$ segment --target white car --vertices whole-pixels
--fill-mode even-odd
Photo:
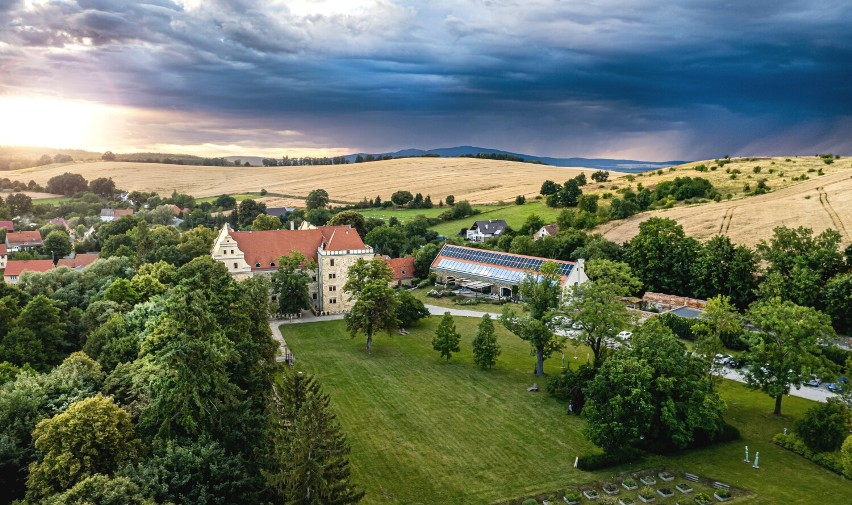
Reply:
[[[626,331],[622,331],[616,336],[620,339],[624,340],[628,339],[632,337],[632,332]]]

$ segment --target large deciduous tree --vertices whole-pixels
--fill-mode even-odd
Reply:
[[[43,250],[52,256],[53,264],[56,265],[60,259],[70,254],[73,249],[68,234],[62,231],[56,230],[49,233],[45,238],[43,244]]]
[[[682,295],[689,295],[691,283],[691,268],[699,244],[693,239],[685,236],[683,228],[672,219],[653,217],[639,224],[639,233],[629,242],[625,259],[647,290],[658,292]]]
[[[306,199],[306,208],[308,211],[316,209],[322,209],[326,208],[329,202],[329,195],[327,191],[323,189],[317,189],[310,191]]]
[[[139,448],[129,414],[113,403],[112,399],[99,395],[72,404],[65,412],[40,422],[33,432],[35,448],[44,455],[41,460],[31,465],[27,486],[27,499],[37,501],[67,489],[89,476],[96,474],[111,474],[121,465],[131,461],[137,456]]]
[[[781,415],[781,407],[783,395],[788,394],[791,387],[800,388],[804,378],[817,365],[818,345],[819,339],[831,339],[835,334],[828,316],[812,308],[799,306],[792,302],[778,298],[773,298],[769,300],[757,302],[747,311],[746,318],[756,329],[748,335],[747,361],[751,365],[746,374],[747,383],[753,388],[759,389],[775,399],[774,415]]]
[[[273,293],[277,299],[279,314],[294,314],[311,307],[312,302],[309,292],[309,285],[311,278],[308,271],[315,268],[313,262],[305,258],[303,254],[293,250],[291,256],[280,257],[277,270],[271,275],[271,282]]]
[[[366,221],[363,215],[355,211],[343,211],[336,214],[328,221],[327,225],[342,226],[349,225],[358,232],[359,236],[364,237],[367,235]]]
[[[537,273],[531,272],[520,282],[518,290],[521,297],[524,301],[529,314],[521,317],[506,307],[500,317],[501,324],[518,337],[529,342],[536,355],[535,375],[539,376],[544,375],[543,366],[544,360],[563,347],[564,339],[555,335],[549,327],[549,323],[553,312],[559,305],[560,285],[561,278],[557,271],[558,265],[554,262],[544,262]]]
[[[390,335],[398,326],[396,315],[398,301],[393,290],[387,284],[392,281],[393,274],[386,262],[381,258],[375,258],[368,262],[360,258],[348,269],[348,278],[342,290],[357,299],[350,312],[346,314],[345,320],[350,333],[353,338],[359,333],[363,332],[367,336],[366,348],[367,352],[371,352],[373,335],[377,332],[384,331]]]
[[[634,333],[632,347],[622,349],[614,353],[604,362],[595,378],[590,382],[586,390],[587,400],[583,409],[588,421],[586,430],[590,440],[609,453],[630,446],[638,446],[660,450],[672,447],[681,449],[686,447],[699,435],[711,439],[722,429],[724,404],[697,363],[697,358],[686,352],[685,346],[657,319],[650,319]]]
[[[425,318],[430,316],[430,312],[425,306],[423,302],[415,297],[408,290],[401,290],[397,292],[398,306],[396,314],[400,326],[404,328],[408,327],[421,319]]]
[[[344,505],[358,503],[365,494],[352,483],[349,465],[349,446],[330,407],[330,398],[322,391],[313,376],[302,372],[286,371],[280,384],[273,389],[271,422],[269,431],[272,454],[270,469],[265,473],[268,483],[281,502],[294,505],[333,504]]]
[[[262,231],[277,230],[281,228],[281,221],[277,217],[266,214],[258,214],[252,222],[251,227],[253,231]]]

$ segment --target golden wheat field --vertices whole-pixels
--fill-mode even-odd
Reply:
[[[304,197],[313,189],[324,188],[333,200],[354,202],[379,196],[386,201],[394,191],[403,190],[430,195],[435,202],[451,194],[458,200],[466,199],[474,203],[487,203],[513,199],[520,194],[530,197],[537,195],[543,181],[550,179],[560,183],[582,172],[591,175],[592,169],[561,168],[515,162],[461,158],[407,158],[375,162],[343,165],[292,167],[209,167],[123,162],[97,162],[41,167],[5,172],[5,177],[45,184],[51,177],[67,172],[79,173],[89,180],[101,177],[111,177],[118,187],[127,190],[155,191],[165,196],[175,190],[199,197],[259,191],[263,189],[280,195]]]
[[[718,234],[728,235],[734,242],[753,246],[761,240],[770,238],[774,228],[780,226],[796,227],[803,226],[813,229],[817,234],[829,227],[840,231],[844,245],[852,241],[852,170],[847,166],[843,168],[835,168],[835,173],[814,177],[767,194],[718,202],[647,212],[600,226],[597,230],[607,238],[620,243],[630,239],[638,233],[638,224],[652,216],[672,218],[683,226],[686,234],[703,240]]]

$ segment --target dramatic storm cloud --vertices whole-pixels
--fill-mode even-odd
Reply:
[[[142,149],[151,146],[216,150],[218,146],[272,154],[275,150],[380,151],[472,144],[542,155],[696,159],[731,154],[810,154],[827,151],[852,154],[852,2],[827,0],[680,0],[667,2],[644,0],[562,1],[558,0],[300,0],[296,1],[206,0],[128,2],[121,0],[0,0],[0,97],[42,96],[114,107],[117,112],[111,140]]]

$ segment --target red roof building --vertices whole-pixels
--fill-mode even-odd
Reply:
[[[552,237],[556,236],[559,230],[558,225],[554,224],[542,226],[533,236],[533,240],[538,240],[542,238],[548,237]]]
[[[59,260],[57,266],[61,267],[64,266],[73,269],[82,269],[88,266],[99,258],[99,253],[86,253],[84,254],[78,254],[72,258],[63,258]]]
[[[282,230],[229,232],[252,270],[276,269],[278,259],[283,256],[290,256],[293,251],[298,252],[317,263],[319,250],[330,251],[362,251],[367,249],[357,231],[347,226],[324,226],[313,229],[303,230]]]
[[[0,228],[4,228],[9,232],[14,231],[14,225],[13,221],[9,220],[0,220]]]
[[[398,286],[409,286],[412,284],[414,277],[414,257],[406,257],[402,258],[385,259],[393,272],[394,285]]]
[[[40,233],[37,231],[22,231],[20,232],[10,232],[6,234],[6,245],[9,252],[15,252],[23,250],[28,250],[40,247],[43,245],[42,239]]]
[[[52,260],[10,260],[7,261],[4,273],[4,282],[11,284],[17,283],[20,276],[23,272],[37,272],[41,273],[49,271],[53,268],[53,264]]]

